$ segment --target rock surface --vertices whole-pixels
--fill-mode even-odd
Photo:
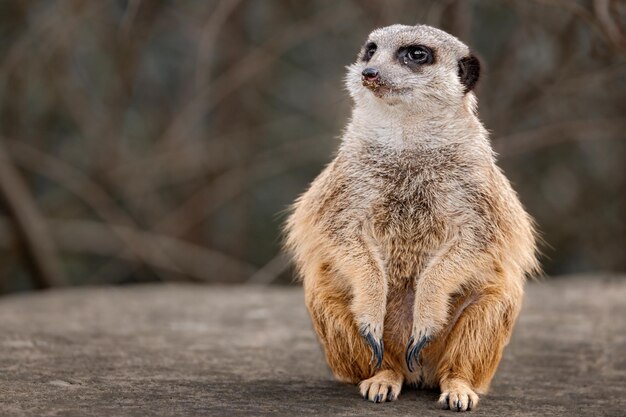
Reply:
[[[375,404],[361,400],[355,387],[335,382],[327,369],[303,304],[301,288],[219,287],[184,285],[149,286],[69,289],[0,298],[0,415],[66,416],[223,415],[321,415],[359,416],[390,415],[448,415],[453,412],[436,409],[437,392],[405,388],[398,402]],[[558,278],[528,284],[526,302],[512,341],[507,349],[489,395],[483,397],[479,408],[468,415],[605,415],[626,416],[626,277],[591,276]]]

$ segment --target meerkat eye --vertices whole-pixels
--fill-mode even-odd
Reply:
[[[399,52],[399,56],[402,62],[407,65],[412,64],[422,65],[425,64],[429,64],[433,62],[433,54],[431,49],[427,47],[420,45],[416,45],[403,48],[401,48]]]
[[[363,61],[368,62],[373,56],[377,49],[377,45],[375,43],[371,42],[365,46],[365,51],[363,57]]]

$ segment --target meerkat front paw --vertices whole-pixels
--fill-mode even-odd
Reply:
[[[372,361],[375,365],[376,370],[381,366],[384,354],[384,344],[382,336],[383,332],[382,325],[373,325],[369,323],[363,323],[359,325],[359,332],[361,335],[370,346],[372,350]]]
[[[447,316],[438,312],[447,310],[440,308],[436,305],[432,305],[427,303],[420,303],[416,305],[414,312],[414,318],[411,336],[407,345],[405,356],[407,367],[410,372],[414,372],[416,363],[419,363],[419,357],[420,353],[425,346],[438,335],[444,327],[447,320]]]
[[[359,388],[361,395],[366,399],[373,402],[379,403],[387,401],[395,401],[399,395],[402,387],[403,379],[400,374],[392,370],[384,370],[379,372],[371,378],[361,381]]]
[[[478,395],[470,388],[468,384],[457,380],[446,382],[441,384],[442,393],[438,401],[438,403],[442,409],[448,409],[456,411],[470,411],[478,405],[479,399]]]
[[[414,372],[415,368],[414,365],[419,362],[419,356],[421,351],[428,343],[431,339],[431,333],[426,329],[422,329],[420,330],[414,331],[408,342],[405,354],[405,358],[408,369],[410,372]]]

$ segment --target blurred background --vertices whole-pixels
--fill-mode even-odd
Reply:
[[[435,25],[454,34],[470,45],[484,63],[478,93],[480,114],[500,155],[499,161],[543,233],[543,266],[548,275],[626,270],[626,2],[617,0],[483,0],[301,1],[297,0],[149,1],[22,1],[0,1],[0,293],[6,293],[66,285],[91,285],[162,281],[191,281],[213,283],[289,284],[294,276],[287,260],[280,253],[280,231],[287,207],[331,158],[352,105],[341,80],[372,28],[394,23]]]

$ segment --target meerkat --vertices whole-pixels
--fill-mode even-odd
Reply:
[[[440,389],[439,406],[464,412],[478,406],[479,394],[486,394],[520,310],[525,279],[538,270],[534,225],[507,179],[498,167],[486,132],[477,115],[477,100],[473,90],[479,76],[480,65],[467,46],[452,35],[432,27],[395,25],[374,30],[360,51],[357,61],[348,67],[346,86],[355,104],[336,156],[296,201],[286,224],[286,247],[291,253],[303,282],[306,305],[331,370],[338,380],[358,384],[361,395],[374,403],[396,400],[404,383]]]

